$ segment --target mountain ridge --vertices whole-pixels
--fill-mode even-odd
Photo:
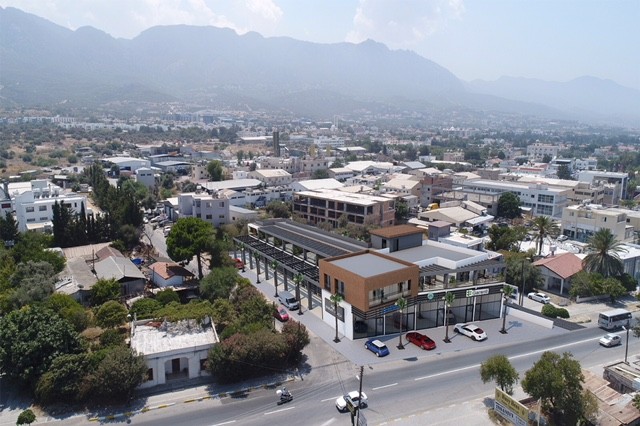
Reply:
[[[317,114],[347,113],[350,106],[358,105],[365,109],[386,102],[401,110],[407,105],[437,108],[449,105],[522,114],[534,114],[558,118],[573,118],[584,116],[597,119],[618,118],[637,122],[640,109],[640,92],[598,78],[582,77],[563,83],[505,77],[492,82],[478,80],[463,82],[444,67],[409,50],[391,50],[384,44],[371,40],[356,44],[344,42],[327,44],[305,42],[288,37],[265,37],[255,32],[238,35],[231,29],[206,26],[172,25],[150,27],[132,39],[115,38],[100,29],[86,26],[73,31],[18,9],[0,7],[0,56],[4,69],[0,76],[0,106],[53,105],[68,101],[89,106],[138,96],[138,101],[210,101],[223,92],[226,99],[234,92],[245,103],[253,98],[256,105],[279,109],[284,105],[307,105],[308,114],[316,104]],[[328,94],[317,100],[317,94],[324,91]]]

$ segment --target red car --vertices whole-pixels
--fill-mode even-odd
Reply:
[[[436,343],[432,339],[427,336],[417,332],[410,332],[406,334],[406,338],[408,341],[425,350],[432,350],[436,348]]]
[[[283,307],[277,307],[274,313],[274,317],[280,321],[285,322],[289,320],[289,316],[285,308]]]

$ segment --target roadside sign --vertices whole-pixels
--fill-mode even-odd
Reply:
[[[528,416],[529,412],[528,408],[503,391],[496,387],[495,392],[494,408],[497,413],[517,426],[528,426]]]
[[[471,297],[484,295],[488,295],[489,293],[489,289],[487,288],[483,289],[475,289],[477,290],[471,289],[466,291],[466,297]]]

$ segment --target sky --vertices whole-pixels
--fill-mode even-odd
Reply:
[[[403,49],[410,50],[441,65],[463,80],[495,80],[503,76],[534,78],[552,81],[566,81],[586,75],[612,80],[622,85],[640,90],[640,0],[332,0],[0,0],[0,7],[11,6],[36,15],[73,30],[83,26],[92,26],[115,37],[130,39],[152,26],[181,24],[194,25],[209,25],[234,29],[239,35],[253,30],[266,37],[287,36],[295,39],[319,43],[360,42],[371,39],[384,44],[392,50]]]

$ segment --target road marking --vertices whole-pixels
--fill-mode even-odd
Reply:
[[[599,340],[601,338],[597,337],[596,338],[592,338],[565,344],[553,347],[522,354],[507,357],[511,360],[529,356],[549,351],[553,351],[575,345],[587,342]],[[436,377],[448,374],[455,373],[471,369],[479,368],[482,364],[477,364],[457,369],[442,372],[427,376],[419,377],[414,379],[414,381],[418,381],[422,380]]]
[[[289,408],[284,408],[282,409],[269,412],[265,412],[264,415],[268,415],[273,414],[290,410],[295,409],[295,407],[287,407]]]
[[[376,390],[390,387],[395,386],[399,383],[394,383],[392,384],[386,385],[372,388],[372,390]]]
[[[236,421],[237,420],[233,420],[231,421],[220,423],[213,425],[211,426],[219,426],[235,423]]]
[[[341,396],[343,395],[341,395],[339,396],[333,397],[321,400],[321,402],[324,402],[337,399],[338,398]]]

